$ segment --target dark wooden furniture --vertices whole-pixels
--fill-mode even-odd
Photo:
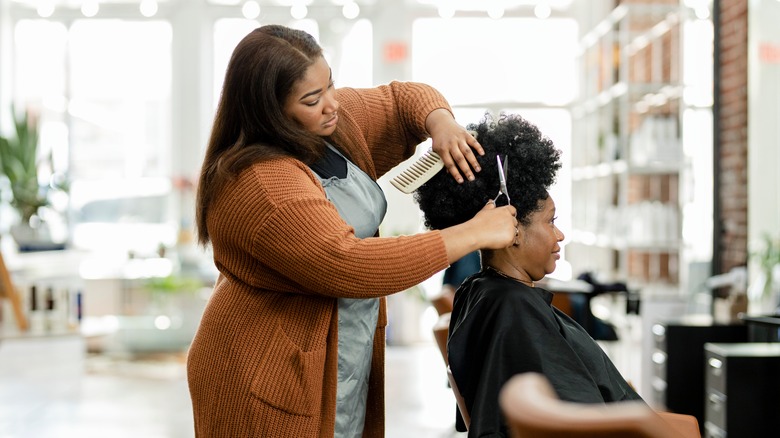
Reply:
[[[706,371],[706,402],[704,436],[711,438],[746,438],[778,436],[780,429],[780,343],[764,343],[753,342],[749,343],[705,343]]]
[[[0,254],[0,300],[4,298],[8,299],[11,305],[18,329],[23,332],[30,328],[22,306],[19,295],[14,286],[4,260],[1,252]],[[0,301],[0,307],[2,306],[2,301]]]
[[[650,402],[658,409],[665,409],[676,413],[692,415],[696,417],[702,430],[704,425],[704,402],[705,388],[704,365],[704,344],[708,342],[747,342],[747,327],[742,324],[716,324],[706,319],[683,318],[678,320],[658,323],[652,326],[652,334],[654,338],[654,350],[652,356],[652,383],[653,393]]]
[[[750,342],[780,342],[780,315],[769,315],[749,316],[743,315],[741,318],[748,327],[748,338]]]

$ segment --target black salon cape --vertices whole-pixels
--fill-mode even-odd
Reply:
[[[540,372],[548,378],[560,399],[573,402],[596,403],[641,399],[625,380],[599,345],[575,321],[552,305],[553,293],[540,288],[532,288],[514,280],[503,277],[491,270],[484,270],[466,279],[456,293],[451,318],[448,345],[449,363],[457,385],[465,400],[471,419],[468,437],[508,436],[498,400],[500,389],[514,375],[525,372]],[[457,414],[458,431],[466,431],[461,417]]]

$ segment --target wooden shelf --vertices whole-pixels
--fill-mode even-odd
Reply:
[[[680,175],[684,172],[681,129],[683,108],[682,57],[682,29],[685,8],[675,1],[620,4],[581,38],[579,49],[582,94],[572,109],[574,137],[582,141],[572,152],[573,229],[567,249],[567,258],[575,271],[589,270],[603,273],[630,284],[678,284],[682,251]]]

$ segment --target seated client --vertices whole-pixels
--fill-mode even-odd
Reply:
[[[600,403],[641,399],[623,377],[601,348],[581,326],[551,304],[553,293],[534,285],[555,269],[564,236],[555,224],[556,206],[548,191],[560,167],[560,150],[532,124],[517,115],[502,114],[496,119],[487,114],[480,123],[469,125],[486,152],[479,159],[482,170],[473,181],[458,184],[443,170],[417,190],[414,196],[424,215],[425,225],[431,229],[442,229],[468,220],[499,192],[500,183],[496,155],[500,156],[505,168],[508,193],[497,198],[498,206],[509,202],[517,209],[518,231],[514,245],[500,250],[481,250],[481,271],[466,279],[456,292],[449,330],[448,347],[449,363],[458,388],[463,396],[471,419],[468,436],[507,436],[507,430],[498,402],[500,389],[513,375],[532,371],[545,374],[562,400],[587,403]],[[459,431],[465,430],[459,417]]]

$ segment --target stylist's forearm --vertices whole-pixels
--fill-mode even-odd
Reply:
[[[454,123],[454,118],[451,112],[444,108],[438,108],[429,113],[426,119],[425,124],[426,129],[429,134],[433,134],[437,126],[442,126],[442,123]]]
[[[448,261],[451,264],[458,260],[467,254],[476,250],[481,249],[477,234],[468,230],[468,222],[462,224],[447,228],[440,231],[445,244]]]

